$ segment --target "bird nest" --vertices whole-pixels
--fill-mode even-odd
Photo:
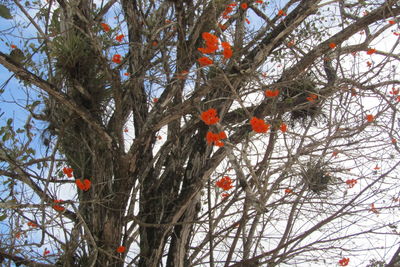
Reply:
[[[328,186],[334,182],[334,177],[328,172],[326,168],[324,168],[322,164],[315,163],[317,164],[308,164],[306,168],[302,170],[301,176],[303,180],[308,186],[309,189],[315,193],[319,194],[328,190]]]
[[[323,114],[321,110],[320,103],[319,99],[314,99],[311,101],[307,100],[311,95],[318,96],[318,90],[316,84],[311,77],[307,75],[303,77],[290,82],[286,85],[282,87],[283,95],[286,102],[290,104],[293,104],[293,108],[290,113],[290,120],[293,122],[299,121],[304,123],[307,119],[312,118],[318,117]]]

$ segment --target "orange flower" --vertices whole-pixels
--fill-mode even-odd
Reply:
[[[226,30],[227,28],[227,26],[223,24],[219,23],[218,26],[221,30]]]
[[[210,59],[206,57],[202,57],[198,59],[199,64],[202,66],[206,66],[214,63],[213,62],[211,59]]]
[[[285,194],[289,194],[293,192],[291,189],[287,188],[284,190]]]
[[[287,125],[285,123],[281,123],[280,128],[280,129],[282,132],[286,132],[287,130]]]
[[[332,42],[329,44],[329,46],[332,50],[333,49],[336,47],[336,44]]]
[[[13,44],[12,43],[10,47],[13,49],[17,48],[17,46]]]
[[[215,143],[213,144],[220,147],[224,146],[224,143],[219,140],[226,139],[227,137],[227,136],[224,131],[221,132],[216,134],[211,132],[207,132],[206,139],[208,144]]]
[[[249,24],[250,24],[250,20],[246,18],[245,19],[246,23]]]
[[[371,55],[375,53],[377,50],[372,48],[367,51],[367,55]]]
[[[241,6],[242,9],[245,10],[248,8],[248,4],[246,3],[242,3]]]
[[[101,23],[101,26],[105,32],[109,32],[111,28],[110,27],[109,25],[105,23]]]
[[[313,102],[319,97],[315,94],[308,94],[310,95],[306,98],[309,102]]]
[[[75,182],[78,188],[83,191],[88,191],[90,189],[91,185],[91,181],[87,179],[84,179],[83,182],[79,179],[78,178]]]
[[[342,258],[342,259],[338,261],[340,262],[338,262],[340,266],[347,266],[349,263],[349,258]]]
[[[292,40],[287,43],[287,47],[291,47],[294,46],[295,42],[296,41]]]
[[[226,198],[230,196],[230,194],[229,193],[225,193],[225,192],[221,194],[221,197],[225,199]]]
[[[348,179],[347,181],[346,179],[346,184],[347,184],[349,188],[353,188],[357,182],[357,180],[355,179]]]
[[[64,202],[61,200],[53,200],[53,203],[57,203],[51,207],[53,208],[53,209],[57,211],[61,212],[65,210],[65,208],[59,205],[56,204],[59,203]]]
[[[120,246],[116,249],[117,253],[124,253],[126,249],[125,246]]]
[[[374,168],[374,170],[379,170],[380,168],[377,164]]]
[[[367,61],[367,66],[370,67],[372,66],[372,63],[369,61]]]
[[[367,116],[365,117],[368,122],[373,122],[374,120],[374,116],[371,114],[367,114],[369,115],[365,115]]]
[[[219,119],[217,115],[217,111],[215,109],[211,108],[206,111],[202,112],[201,117],[201,121],[202,119],[204,123],[208,125],[212,125],[218,123],[219,121]]]
[[[121,59],[121,55],[117,54],[113,56],[112,60],[114,63],[119,64],[122,62]]]
[[[231,46],[228,42],[222,42],[221,44],[223,48],[223,55],[225,59],[228,59],[232,57],[233,53]]]
[[[233,188],[233,184],[232,186],[233,181],[230,177],[226,176],[225,176],[216,182],[216,186],[224,190],[225,191],[230,189]]]
[[[259,4],[262,4],[264,2],[261,0],[256,0],[255,2]]]
[[[64,167],[62,171],[63,171],[63,173],[67,175],[68,179],[69,178],[73,177],[73,169],[68,167]]]
[[[279,10],[278,12],[278,16],[286,16],[286,14],[283,10]]]
[[[333,151],[332,154],[332,156],[336,157],[339,153],[338,151]]]
[[[123,132],[127,133],[128,132],[129,132],[128,128],[124,128]]]
[[[34,228],[38,227],[38,225],[36,223],[32,222],[28,222],[27,225]]]
[[[122,42],[124,37],[124,35],[122,34],[118,35],[114,38],[119,42]]]
[[[253,131],[254,131],[258,133],[266,133],[268,130],[270,126],[268,123],[267,125],[263,119],[259,119],[255,117],[251,117],[253,118],[250,121],[250,123],[252,127]]]
[[[394,25],[396,22],[393,20],[389,20],[388,22],[390,25]]]
[[[130,73],[126,72],[125,71],[124,76],[130,76]]]
[[[266,97],[273,98],[274,98],[278,96],[280,92],[278,89],[272,90],[267,89],[265,92]]]

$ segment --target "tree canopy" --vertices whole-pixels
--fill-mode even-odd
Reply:
[[[398,180],[400,159],[399,76],[399,26],[400,2],[392,0],[255,0],[243,1],[221,0],[114,0],[106,1],[72,0],[21,1],[0,2],[1,40],[0,62],[2,69],[0,124],[0,263],[33,266],[249,266],[338,265],[393,266],[400,261],[398,206],[400,201]]]

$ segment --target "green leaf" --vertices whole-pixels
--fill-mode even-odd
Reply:
[[[7,217],[7,214],[4,214],[0,216],[0,221],[4,221]]]
[[[0,17],[2,17],[6,19],[12,19],[12,16],[10,12],[9,8],[8,8],[4,5],[0,4]]]

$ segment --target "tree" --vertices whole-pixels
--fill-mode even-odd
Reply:
[[[31,266],[272,266],[305,262],[334,263],[344,266],[353,260],[396,263],[399,255],[395,211],[399,201],[396,169],[399,164],[398,76],[398,19],[400,8],[398,1],[324,1],[314,0],[233,2],[226,0],[204,1],[111,1],[99,4],[86,0],[2,3],[0,11],[2,18],[15,22],[14,27],[3,29],[8,51],[0,53],[0,63],[17,78],[25,96],[23,105],[16,100],[13,105],[27,110],[25,119],[3,115],[2,140],[0,150],[2,187],[1,202],[4,231],[0,248],[0,261]],[[388,253],[381,260],[365,256],[368,251],[380,249],[382,235],[391,240],[385,244]],[[5,82],[2,90],[6,94],[15,89],[11,82]],[[371,243],[359,243],[367,237]]]

